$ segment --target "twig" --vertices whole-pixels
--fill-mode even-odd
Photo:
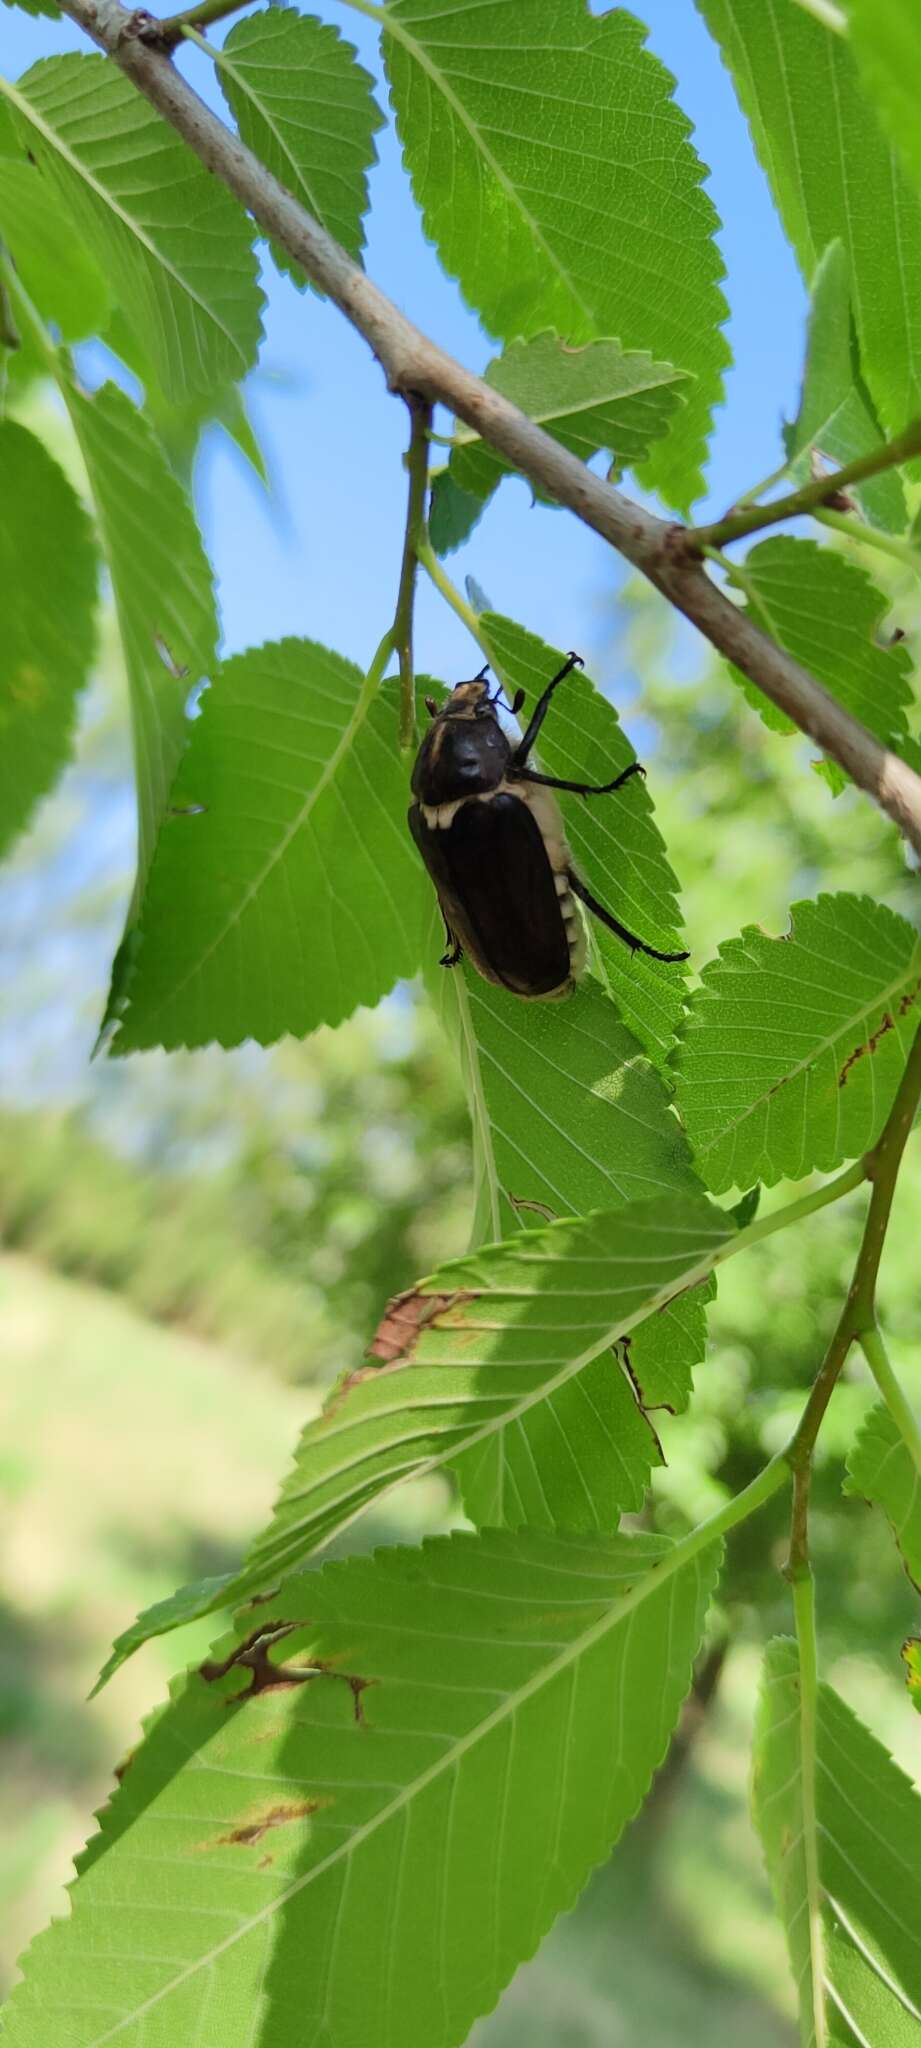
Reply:
[[[494,389],[469,372],[415,327],[225,125],[207,108],[162,51],[143,42],[151,17],[129,13],[117,0],[62,0],[63,11],[101,45],[205,164],[232,191],[268,235],[273,236],[364,336],[384,369],[391,390],[443,403],[541,490],[566,507],[616,548],[825,753],[840,764],[892,819],[921,855],[921,778],[882,745],[708,578],[702,564],[691,559],[681,528],[658,519],[597,476]]]
[[[861,1347],[891,1416],[900,1434],[918,1473],[921,1478],[921,1427],[909,1404],[891,1365],[882,1335],[875,1324],[861,1333],[860,1339]]]
[[[173,50],[183,38],[188,28],[202,30],[242,10],[249,0],[204,0],[201,6],[190,8],[162,20],[149,15],[146,23],[137,30],[142,40],[163,51]]]
[[[428,400],[409,393],[406,400],[411,420],[410,440],[406,460],[409,481],[406,523],[398,594],[392,632],[393,641],[398,657],[401,682],[400,743],[404,749],[412,746],[415,735],[415,693],[413,651],[413,623],[416,574],[420,546],[424,538],[428,467],[428,447],[433,408]]]
[[[879,1140],[866,1157],[863,1168],[873,1188],[849,1294],[800,1421],[786,1453],[794,1475],[794,1497],[790,1551],[785,1574],[794,1581],[809,1574],[808,1511],[812,1456],[818,1432],[832,1393],[852,1344],[876,1327],[876,1284],[901,1158],[921,1097],[921,1030],[919,1026],[891,1111]]]
[[[744,506],[732,511],[723,518],[705,526],[687,529],[687,546],[700,549],[704,546],[720,547],[770,526],[807,514],[824,505],[850,484],[864,481],[921,454],[921,420],[915,420],[897,437],[832,473],[815,478],[796,490],[763,505]]]
[[[826,2048],[828,2032],[825,1998],[826,1964],[822,1905],[823,1891],[819,1867],[816,1792],[816,1735],[818,1692],[818,1674],[814,1587],[811,1574],[807,1573],[794,1581],[793,1596],[799,1667],[800,1799],[802,1818],[802,1840],[806,1879],[806,1902],[809,1934],[812,2017],[815,2048]]]

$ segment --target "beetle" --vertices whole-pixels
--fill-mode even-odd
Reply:
[[[425,700],[432,722],[418,750],[411,781],[410,830],[434,884],[445,923],[446,950],[439,964],[453,968],[465,953],[482,977],[527,1000],[549,1000],[569,995],[585,962],[585,934],[575,897],[631,949],[668,963],[685,960],[689,954],[660,952],[629,931],[598,902],[574,868],[554,790],[572,791],[584,797],[614,793],[644,769],[635,761],[606,785],[588,785],[545,775],[530,765],[530,757],[557,686],[583,661],[573,652],[544,689],[519,744],[512,742],[499,723],[496,707],[500,692],[491,693],[485,680],[488,664],[474,678],[458,683],[440,709],[432,697]],[[517,690],[510,706],[515,716],[522,707],[526,692]]]

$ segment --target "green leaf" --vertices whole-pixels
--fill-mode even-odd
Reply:
[[[89,524],[73,489],[41,443],[21,425],[0,420],[0,581],[3,615],[0,642],[0,850],[5,848],[27,821],[39,797],[52,786],[69,756],[78,694],[86,679],[94,649],[97,559]],[[53,593],[49,588],[49,568],[53,569]]]
[[[485,500],[461,490],[453,478],[449,466],[433,474],[428,519],[429,538],[437,554],[444,555],[452,552],[466,541],[485,509]]]
[[[14,258],[18,276],[43,319],[54,323],[63,341],[70,343],[102,332],[108,319],[110,304],[108,287],[97,262],[76,236],[68,218],[61,211],[54,190],[35,165],[0,156],[0,235]]]
[[[4,84],[21,137],[100,266],[143,346],[150,351],[165,392],[174,399],[240,379],[255,360],[261,333],[261,304],[249,225],[240,207],[107,57],[76,54],[40,60],[15,87]]]
[[[805,2048],[816,2048],[815,2007],[820,2000],[830,2038],[890,2048],[913,2048],[921,2026],[921,1924],[914,1903],[921,1894],[921,1799],[885,1750],[827,1684],[818,1686],[815,1770],[816,1825],[813,1833],[803,1795],[803,1738],[796,1644],[779,1638],[766,1651],[754,1755],[754,1810],[769,1872],[785,1927],[800,2001],[800,2037]],[[816,1857],[817,1884],[810,1886],[806,1842]]]
[[[559,795],[575,865],[599,900],[630,930],[662,951],[681,950],[681,921],[675,898],[678,885],[669,864],[646,783],[637,775],[619,793],[597,798]],[[595,783],[611,780],[636,758],[614,710],[585,674],[571,674],[557,692],[540,735],[539,753],[542,770],[564,779]],[[684,1000],[684,970],[680,964],[665,965],[633,952],[591,917],[592,962],[631,1030],[659,1065],[666,1060]],[[480,621],[492,661],[510,688],[525,687],[531,709],[565,657],[499,613],[485,612]]]
[[[138,888],[146,874],[187,730],[186,705],[191,690],[215,665],[218,628],[211,577],[187,495],[169,469],[143,415],[113,383],[90,396],[68,382],[65,397],[87,471],[97,528],[109,571],[130,696],[138,806]]]
[[[651,446],[667,433],[677,407],[683,403],[691,384],[687,374],[642,352],[625,353],[618,341],[598,341],[578,349],[569,348],[554,333],[544,333],[527,342],[518,340],[487,366],[484,375],[488,382],[584,462],[603,449],[611,455],[613,477],[648,460]],[[477,434],[460,427],[448,471],[460,491],[484,500],[513,466],[487,446]]]
[[[846,39],[831,33],[795,0],[697,0],[698,7],[720,47],[751,130],[754,145],[806,283],[811,287],[820,260],[829,243],[840,238],[847,255],[863,372],[888,433],[900,431],[921,408],[921,205],[901,173],[887,139],[876,124]]]
[[[179,2042],[220,2038],[221,2048],[248,2048],[257,2037],[277,2047],[449,2048],[462,2042],[560,1912],[566,1911],[640,1805],[665,1754],[686,1692],[719,1564],[717,1545],[689,1558],[654,1535],[617,1536],[594,1542],[497,1533],[430,1540],[418,1551],[388,1549],[295,1580],[258,1614],[263,1651],[228,1642],[160,1716],[102,1820],[103,1837],[74,1888],[72,1914],[36,1942],[6,2012],[8,2048],[87,2048],[115,2032],[127,2048],[175,2048]]]
[[[236,1576],[187,1588],[140,1619],[119,1638],[100,1683],[148,1636],[275,1587],[372,1503],[404,1480],[443,1467],[525,1417],[671,1297],[705,1280],[735,1231],[718,1210],[700,1197],[683,1196],[638,1204],[615,1213],[561,1222],[452,1262],[390,1307],[377,1334],[376,1355],[389,1363],[348,1372],[334,1389],[322,1415],[306,1427],[273,1517]]]
[[[921,940],[908,923],[872,900],[839,893],[793,906],[790,933],[776,940],[753,926],[719,948],[719,957],[704,969],[701,988],[694,993],[677,1052],[678,1100],[701,1176],[714,1192],[831,1169],[865,1151],[879,1135],[894,1097],[916,1027],[921,980]]]
[[[540,1221],[602,1208],[610,1211],[653,1196],[698,1189],[687,1146],[662,1081],[596,981],[587,977],[566,1002],[526,1005],[464,968],[433,983],[435,999],[460,1058],[469,1100],[483,1196],[478,1206],[484,1236],[492,1240]],[[507,1429],[495,1432],[457,1467],[467,1515],[478,1524],[601,1530],[614,1526],[619,1512],[641,1507],[651,1467],[660,1461],[659,1447],[621,1365],[606,1352]],[[652,1406],[684,1407],[689,1396],[691,1370],[703,1354],[706,1331],[701,1289],[667,1304],[623,1341],[640,1399]]]
[[[151,363],[119,308],[115,308],[103,338],[107,347],[130,370],[144,389],[144,411],[173,470],[187,488],[191,487],[194,462],[204,429],[212,425],[223,428],[260,480],[268,488],[268,470],[239,385],[232,384],[191,395],[183,401],[170,401],[161,389]]]
[[[862,376],[852,312],[848,257],[840,239],[828,246],[813,276],[806,363],[799,412],[793,425],[785,430],[785,447],[796,482],[810,481],[810,454],[814,450],[834,464],[843,465],[879,447],[885,436]],[[899,474],[892,469],[849,489],[868,521],[888,532],[903,532],[907,523],[906,499]]]
[[[35,17],[44,16],[55,19],[60,19],[60,9],[55,0],[3,0],[3,4],[11,7],[15,6]]]
[[[594,19],[580,0],[491,0],[393,0],[383,15],[383,43],[400,137],[427,233],[489,331],[504,341],[531,339],[550,328],[574,346],[616,335],[625,349],[646,349],[696,377],[667,441],[653,451],[646,475],[682,511],[699,492],[707,433],[729,353],[719,328],[727,310],[718,284],[724,270],[713,238],[718,221],[702,185],[704,171],[690,140],[690,124],[672,99],[672,78],[644,45],[646,30],[620,8]]]
[[[888,1409],[879,1404],[867,1417],[847,1461],[846,1493],[863,1497],[882,1507],[888,1519],[912,1581],[921,1591],[921,1477]]]
[[[153,862],[142,912],[140,952],[115,1050],[121,1052],[157,1045],[271,1043],[287,1032],[300,1036],[379,999],[419,965],[427,881],[406,826],[405,772],[398,749],[395,690],[376,695],[353,664],[314,642],[286,638],[225,662],[194,723]]]
[[[363,218],[368,206],[367,169],[377,160],[373,136],[385,123],[373,95],[373,81],[334,27],[277,5],[235,24],[217,57],[219,79],[244,141],[283,185],[357,260],[364,245]],[[308,280],[280,244],[272,241],[272,252],[279,267],[301,286]]]
[[[913,0],[845,0],[850,28],[850,40],[863,79],[878,108],[883,125],[899,149],[906,174],[918,186],[921,182],[921,134],[917,114],[921,101],[921,46],[918,35],[918,16]]]
[[[884,744],[899,753],[909,740],[905,709],[912,703],[911,658],[904,644],[883,645],[880,628],[890,602],[859,566],[834,549],[789,537],[774,537],[754,547],[736,573],[752,620],[815,676],[842,705]],[[766,725],[775,730],[793,733],[799,729],[745,678],[733,671]],[[836,795],[849,780],[837,764],[826,759],[817,765]]]

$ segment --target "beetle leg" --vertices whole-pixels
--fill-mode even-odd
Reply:
[[[666,953],[649,946],[617,921],[594,897],[581,879],[570,869],[567,874],[570,887],[592,913],[621,939],[633,951],[639,951],[652,958],[668,963],[680,962],[690,957],[688,952]]]
[[[547,685],[537,704],[525,733],[512,758],[516,766],[523,767],[532,748],[536,741],[550,702],[554,690],[571,672],[574,668],[583,666],[582,658],[571,651],[564,665]]]
[[[442,912],[444,926],[446,951],[440,959],[439,964],[446,968],[452,968],[457,965],[462,957],[462,948],[446,918]]]
[[[612,781],[604,785],[591,785],[565,780],[538,772],[527,767],[520,771],[520,779],[584,796],[607,794],[617,791],[635,774],[640,774],[645,780],[646,771],[640,763],[634,761]]]

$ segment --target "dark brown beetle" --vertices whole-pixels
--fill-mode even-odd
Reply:
[[[643,769],[634,761],[609,784],[588,786],[545,775],[527,765],[555,689],[582,660],[572,652],[543,692],[521,741],[515,746],[500,725],[484,673],[456,685],[440,711],[432,698],[426,700],[433,723],[420,745],[412,776],[413,801],[408,814],[410,829],[435,886],[445,923],[447,950],[440,964],[453,967],[465,952],[482,977],[525,999],[547,1000],[569,995],[585,962],[585,935],[576,897],[630,948],[667,963],[684,960],[687,953],[661,953],[628,931],[594,897],[575,871],[554,789],[587,796],[613,793]],[[510,708],[518,713],[526,693],[518,690]]]

